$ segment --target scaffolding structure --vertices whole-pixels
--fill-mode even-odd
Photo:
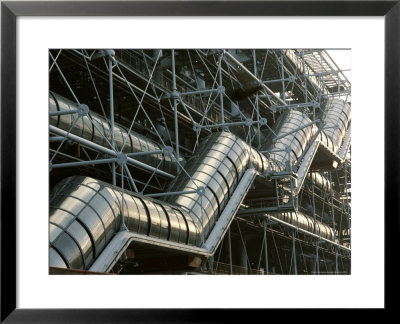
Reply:
[[[49,54],[49,107],[50,243],[49,247],[50,273],[61,274],[72,272],[87,273],[150,274],[351,274],[351,82],[325,49],[95,49],[50,49]]]

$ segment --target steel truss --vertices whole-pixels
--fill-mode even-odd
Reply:
[[[121,220],[120,228],[109,239],[96,264],[103,260],[99,268],[87,267],[80,270],[103,271],[116,273],[291,274],[349,274],[351,253],[351,133],[350,116],[345,122],[339,142],[334,143],[335,125],[322,120],[329,104],[338,100],[349,106],[351,102],[351,83],[325,49],[278,50],[222,50],[208,49],[186,50],[161,50],[117,49],[113,50],[55,49],[49,51],[50,105],[50,156],[49,160],[50,186],[57,195],[57,183],[65,177],[79,174],[92,177],[113,185],[120,200]],[[149,240],[133,235],[118,245],[115,241],[118,232],[130,231],[126,223],[127,193],[132,192],[141,200],[154,198],[169,202],[182,195],[197,195],[202,207],[208,191],[217,196],[215,188],[199,182],[192,170],[194,159],[211,136],[222,132],[239,138],[250,158],[246,167],[255,168],[254,177],[248,175],[249,183],[236,186],[242,193],[226,192],[212,224],[204,224],[206,209],[202,209],[196,231],[201,236],[198,248],[191,249],[183,244],[166,244],[160,239]],[[79,246],[79,241],[69,229],[51,222],[57,229],[50,246],[59,252],[68,269],[68,261],[56,243],[64,231]],[[278,127],[286,115],[303,119],[296,127],[283,131]],[[296,154],[293,147],[301,145],[294,142],[309,130],[313,135]],[[184,177],[194,184],[190,190],[171,190]],[[294,137],[292,144],[283,149],[277,144]],[[170,237],[172,230],[172,220],[167,217]],[[301,225],[300,219],[305,219],[308,225]],[[89,237],[93,245],[96,238]]]

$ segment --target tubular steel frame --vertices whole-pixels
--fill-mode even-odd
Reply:
[[[257,61],[257,53],[263,55],[261,50],[252,50],[251,54],[253,62],[254,74],[245,68],[232,54],[225,50],[220,51],[215,62],[217,74],[211,73],[205,61],[207,57],[203,57],[203,52],[195,50],[195,52],[214,81],[212,87],[208,89],[197,89],[178,91],[177,78],[181,83],[185,81],[176,73],[175,52],[172,48],[171,53],[171,73],[172,77],[171,92],[167,91],[160,95],[155,94],[159,101],[163,98],[168,100],[172,99],[174,116],[175,143],[170,139],[170,145],[175,144],[175,156],[179,162],[180,148],[178,112],[178,104],[181,104],[189,118],[193,128],[197,135],[196,143],[198,143],[201,130],[208,130],[216,128],[228,130],[234,126],[242,126],[249,127],[249,133],[251,125],[256,125],[258,131],[257,135],[260,143],[260,125],[267,125],[267,119],[260,114],[260,102],[271,110],[274,117],[276,111],[295,109],[312,108],[315,118],[315,109],[320,107],[321,93],[328,94],[324,81],[318,78],[322,76],[336,75],[335,81],[338,88],[342,83],[347,82],[342,92],[334,92],[334,96],[343,97],[343,92],[348,93],[349,82],[341,70],[336,73],[332,65],[339,69],[326,52],[322,50],[301,50],[296,52],[287,50],[266,50],[264,63],[260,75],[264,77],[265,62],[268,55],[275,57],[278,65],[277,69],[282,79],[262,80],[257,77],[258,69],[255,65]],[[127,86],[138,104],[137,111],[130,125],[129,130],[133,127],[139,108],[143,111],[154,132],[164,147],[165,145],[162,137],[143,107],[143,100],[148,95],[148,90],[153,89],[153,92],[159,86],[153,79],[154,73],[161,56],[162,50],[157,51],[157,56],[150,72],[147,55],[144,51],[135,50],[143,56],[148,75],[145,88],[139,100],[133,89],[135,85],[128,81],[120,66],[130,70],[131,68],[112,50],[102,50],[97,53],[93,49],[91,56],[87,50],[72,50],[83,58],[95,91],[99,99],[99,93],[89,67],[88,63],[93,57],[100,58],[108,58],[104,62],[109,75],[109,108],[110,114],[108,119],[100,100],[101,107],[105,117],[109,121],[111,137],[111,143],[99,128],[100,133],[109,144],[112,149],[99,148],[96,144],[92,144],[85,140],[77,137],[70,132],[74,125],[73,123],[67,133],[52,126],[49,128],[56,134],[65,136],[52,157],[52,161],[67,138],[92,148],[116,157],[110,158],[66,163],[50,164],[50,172],[55,168],[111,163],[112,177],[112,184],[116,186],[116,163],[122,166],[120,189],[122,197],[124,196],[124,170],[135,191],[139,192],[134,178],[131,174],[127,164],[141,165],[134,158],[138,156],[157,153],[164,153],[164,150],[157,151],[130,153],[124,154],[122,151],[126,143],[124,138],[124,143],[120,152],[115,148],[114,129],[113,78],[120,78]],[[266,93],[263,97],[258,91],[254,94],[253,113],[251,118],[247,117],[239,110],[242,121],[230,122],[225,122],[224,105],[224,97],[232,102],[225,92],[222,75],[227,73],[231,79],[236,77],[230,74],[229,62],[234,62],[236,66],[244,71],[261,86],[261,93]],[[300,81],[301,78],[305,84],[319,82],[319,88],[313,85],[317,95],[313,95],[306,90],[305,103],[295,104],[287,104],[288,99],[286,92],[290,85],[302,88]],[[188,109],[190,98],[198,96],[208,96],[208,102],[199,125],[193,118]],[[294,69],[294,75],[288,68],[292,63],[303,68],[303,72],[312,70],[306,60],[310,55],[313,59],[316,52],[321,62],[320,65],[313,63],[312,68],[314,72],[312,82],[308,80],[311,74],[298,74],[298,69]],[[57,61],[64,50],[60,49],[55,58],[50,54],[52,61],[51,69],[54,64],[70,92],[80,106],[78,98],[74,93]],[[318,118],[304,125],[273,138],[274,143],[278,140],[315,124],[322,124]],[[293,202],[294,211],[299,209],[299,198],[292,193],[303,193],[299,188],[294,191],[292,179],[290,185],[291,196],[289,200]],[[206,126],[202,124],[207,118],[207,113],[212,105],[216,105],[216,110],[220,112],[220,120],[217,114],[215,121],[209,120]],[[335,227],[333,194],[331,185],[329,196],[330,200],[323,199],[323,206],[327,203],[331,206],[331,214],[334,231]],[[160,192],[146,195],[150,197],[158,197],[191,193],[191,191],[180,192]],[[155,174],[167,175],[159,167],[155,168],[141,164],[145,169],[152,170],[152,176],[148,179],[147,185]],[[267,86],[271,83],[281,83],[281,99]],[[311,184],[312,188],[311,200],[313,208],[314,226],[316,226],[314,184]],[[278,204],[274,211],[283,210],[280,203],[278,182],[275,180],[277,199]],[[342,202],[341,211],[348,210],[349,199],[347,195],[345,200],[347,208]],[[79,113],[79,116],[87,114],[87,109],[82,114],[79,108],[68,111],[72,113]],[[192,73],[196,75],[189,50],[187,52],[191,63]],[[64,116],[67,112],[53,112],[51,116]],[[178,161],[177,166],[177,173],[181,170],[186,173],[185,169]],[[273,175],[277,179],[284,179],[284,172]],[[293,59],[288,63],[288,52],[299,60]],[[347,192],[347,169],[345,168],[345,189]],[[302,232],[312,237],[316,235],[302,229]],[[294,235],[292,232],[293,250],[295,250]],[[250,136],[246,136],[249,146],[252,138]],[[297,273],[297,268],[296,259],[292,259]],[[315,72],[325,70],[327,65],[330,72]],[[223,61],[229,70],[223,70]],[[329,170],[328,174],[331,182],[333,181]],[[287,224],[289,229],[293,226],[284,222],[280,224]],[[317,255],[319,244],[315,244]],[[224,62],[224,56],[228,57],[228,61]],[[230,258],[230,269],[232,266],[232,258]],[[114,66],[119,73],[113,72]],[[134,58],[129,55],[129,62]],[[341,248],[339,250],[350,250],[347,248]],[[215,99],[210,101],[214,93]],[[330,63],[324,58],[329,57]],[[350,99],[347,94],[344,99]],[[342,228],[342,221],[338,227]],[[336,256],[336,270],[338,265]],[[219,96],[219,105],[216,101]],[[270,155],[273,151],[267,151]],[[337,246],[336,242],[331,245]],[[302,160],[300,156],[298,163]],[[341,79],[337,76],[341,74]],[[266,244],[266,240],[262,244]],[[131,55],[125,50],[127,54]],[[342,220],[342,213],[340,219]]]

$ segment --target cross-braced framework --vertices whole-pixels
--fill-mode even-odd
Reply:
[[[351,83],[325,49],[155,49],[51,49],[49,53],[50,207],[50,273],[118,273],[122,274],[163,273],[201,274],[349,274],[351,251]]]

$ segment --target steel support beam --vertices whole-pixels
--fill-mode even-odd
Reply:
[[[84,146],[92,149],[99,152],[113,156],[117,156],[117,153],[110,149],[108,149],[102,146],[75,135],[67,132],[52,125],[50,125],[49,128],[51,133],[65,137]],[[150,172],[154,172],[158,175],[172,179],[176,177],[173,175],[158,169],[136,160],[129,157],[127,157],[127,162],[128,164],[142,169]]]
[[[110,53],[110,55],[108,58],[109,80],[109,92],[110,120],[111,144],[112,147],[115,151],[114,119],[114,113],[113,92],[113,71],[112,73],[113,65],[113,61]],[[114,161],[112,164],[112,184],[116,186],[116,166]]]
[[[94,165],[108,163],[112,162],[116,162],[116,158],[111,158],[109,159],[103,159],[87,161],[75,162],[64,163],[54,164],[50,164],[50,166],[52,169],[68,167],[72,167],[90,165]]]

